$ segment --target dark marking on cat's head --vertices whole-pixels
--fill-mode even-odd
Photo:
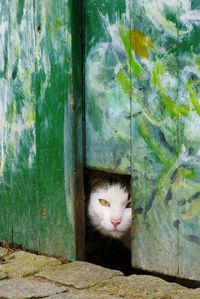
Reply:
[[[112,174],[99,171],[94,171],[96,172],[93,172],[89,179],[90,191],[90,192],[93,191],[93,192],[98,189],[98,188],[103,186],[108,187],[114,184],[119,184],[129,193],[129,197],[130,195],[131,187],[130,176],[124,175]]]

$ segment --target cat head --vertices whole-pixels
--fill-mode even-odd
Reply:
[[[115,183],[113,184],[109,184],[98,187],[97,189],[91,192],[89,200],[88,212],[90,220],[92,224],[98,231],[107,236],[118,238],[122,237],[130,230],[131,226],[132,215],[131,210],[131,202],[129,193],[126,187],[125,187],[119,183]]]

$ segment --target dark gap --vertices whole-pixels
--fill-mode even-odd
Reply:
[[[172,283],[176,283],[183,286],[187,288],[193,289],[198,288],[200,287],[200,281],[191,280],[177,277],[168,275],[155,272],[152,272],[139,269],[133,269],[132,267],[132,272],[131,274],[143,275],[147,275],[151,276],[158,277],[168,282]]]

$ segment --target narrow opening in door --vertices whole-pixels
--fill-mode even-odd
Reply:
[[[89,170],[85,170],[85,184],[86,212],[86,260],[90,262],[110,268],[120,270],[126,275],[132,274],[131,261],[131,224],[132,220],[131,209],[131,189],[130,176],[114,174],[99,171]]]

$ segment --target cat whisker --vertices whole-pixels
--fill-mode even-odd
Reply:
[[[99,225],[95,225],[94,228],[97,230],[101,230],[103,228]]]
[[[97,230],[98,230],[99,226],[97,226],[91,223],[88,223],[87,228],[88,232],[93,232]]]

